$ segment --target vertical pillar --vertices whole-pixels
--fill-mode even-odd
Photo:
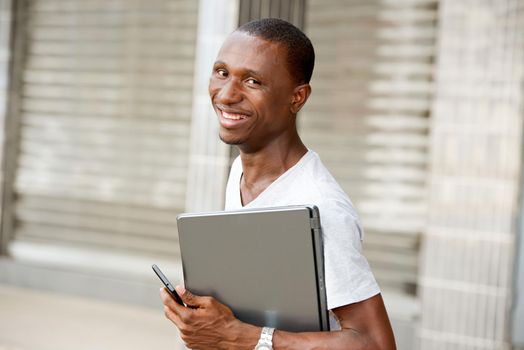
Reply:
[[[9,83],[9,72],[11,53],[11,39],[12,17],[12,0],[0,0],[0,132],[0,219],[4,210],[4,199],[5,163],[6,137],[8,134],[6,118],[8,109]],[[8,239],[8,234],[0,229],[0,252],[5,252]]]
[[[235,29],[238,23],[238,0],[233,1],[225,0],[199,0],[199,17],[193,99],[191,134],[188,179],[186,198],[186,211],[199,211],[218,210],[223,208],[225,187],[229,162],[230,148],[219,139],[217,118],[210,104],[208,93],[208,83],[213,63],[218,51],[226,37]]]
[[[524,349],[524,195],[522,187],[524,183],[524,174],[521,174],[521,191],[520,206],[519,231],[516,265],[516,275],[514,291],[515,295],[513,308],[514,312],[512,319],[513,323],[512,332],[512,341],[516,349]],[[524,107],[523,109],[523,115],[524,113]]]
[[[421,285],[422,313],[419,349],[507,349],[511,347],[509,337],[512,295],[512,281],[520,180],[523,117],[522,113],[524,70],[524,0],[474,0],[466,1],[442,0],[440,9],[436,79],[436,96],[432,107],[430,176],[429,183],[429,217],[427,233],[424,238],[421,260]]]

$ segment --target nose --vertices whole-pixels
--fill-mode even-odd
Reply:
[[[216,97],[216,102],[221,104],[228,105],[234,104],[239,102],[242,100],[242,96],[240,92],[236,82],[232,79],[228,79],[228,80],[223,82],[219,88]]]

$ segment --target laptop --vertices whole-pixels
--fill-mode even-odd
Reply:
[[[232,309],[236,317],[242,321],[259,326],[273,327],[281,330],[297,332],[304,331],[329,331],[329,323],[325,291],[322,235],[318,207],[305,205],[203,213],[191,213],[178,215],[177,221],[185,287],[195,295],[212,296]]]

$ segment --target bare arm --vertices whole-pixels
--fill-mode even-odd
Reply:
[[[280,331],[276,331],[273,340],[274,348],[279,350],[304,349],[330,349],[335,350],[339,349],[364,350],[370,349],[377,350],[395,350],[396,348],[393,334],[381,295],[379,294],[366,300],[334,309],[333,312],[337,315],[342,329],[340,331],[328,332],[296,333],[292,333]]]
[[[316,332],[294,333],[276,330],[273,339],[274,350],[313,349],[379,350],[396,350],[394,335],[380,294],[364,301],[344,306],[333,310],[339,319],[342,330],[331,332]],[[165,306],[165,315],[178,327],[182,339],[190,348],[207,349],[242,349],[253,350],[261,333],[261,328],[244,323],[235,318],[231,310],[211,297],[198,297],[177,287],[179,293],[186,304],[196,308],[188,308],[178,305],[163,288],[161,292],[161,297]]]

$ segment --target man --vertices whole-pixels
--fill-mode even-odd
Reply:
[[[273,18],[247,23],[231,34],[220,49],[209,81],[209,93],[220,124],[220,137],[224,142],[237,146],[240,152],[232,167],[226,193],[226,210],[244,207],[264,207],[297,204],[314,204],[319,206],[324,237],[326,291],[333,332],[294,333],[257,327],[238,321],[229,308],[211,297],[193,295],[182,287],[176,289],[188,307],[179,306],[165,290],[160,290],[166,315],[179,329],[181,337],[188,347],[196,349],[261,349],[265,343],[264,349],[358,349],[395,350],[395,341],[379,289],[365,259],[361,253],[361,231],[356,214],[349,199],[322,164],[317,154],[307,149],[297,133],[296,116],[309,97],[311,90],[309,83],[314,65],[314,50],[309,40],[299,29],[284,21]]]

